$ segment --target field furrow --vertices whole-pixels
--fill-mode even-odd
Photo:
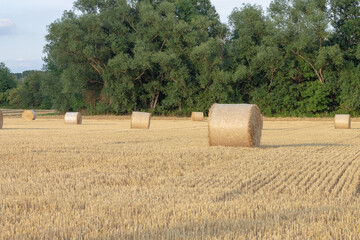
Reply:
[[[350,187],[354,185],[353,181],[360,176],[359,169],[360,165],[357,163],[353,163],[351,167],[350,166],[346,172],[342,175],[338,182],[333,188],[329,190],[330,193],[334,193],[337,196],[341,194],[353,194],[355,191],[356,193],[356,187]]]
[[[351,164],[345,163],[341,164],[343,165],[337,167],[330,173],[328,177],[319,187],[320,191],[323,192],[330,192],[339,182],[343,175]]]
[[[354,158],[352,159],[345,159],[349,161],[344,162],[342,166],[341,166],[331,180],[331,182],[325,187],[325,191],[328,191],[330,194],[337,186],[338,185],[344,185],[345,183],[345,177],[349,177],[348,173],[350,170],[355,168],[353,164],[355,160]]]
[[[265,121],[260,148],[209,147],[207,121],[193,122],[188,119],[181,119],[154,117],[149,130],[130,129],[129,117],[84,117],[82,125],[65,125],[63,119],[40,117],[34,121],[27,121],[14,117],[4,119],[4,128],[0,130],[0,176],[0,239],[251,239],[357,239],[360,234],[360,140],[359,136],[360,122],[354,121],[351,129],[334,129],[332,120],[273,120]]]
[[[306,190],[310,193],[319,192],[319,193],[323,192],[324,189],[329,183],[334,176],[334,174],[345,164],[342,162],[332,161],[328,161],[325,167],[316,173],[315,172],[315,176],[306,186]]]
[[[299,165],[300,167],[299,169],[295,168],[289,168],[290,172],[286,175],[286,177],[282,179],[278,179],[278,182],[272,186],[273,187],[269,190],[275,192],[275,194],[280,194],[286,190],[287,189],[291,189],[298,188],[298,183],[305,177],[305,173],[310,169],[314,168],[315,167],[310,164],[306,164],[306,165],[302,162],[299,161],[298,167]]]
[[[300,189],[302,189],[305,191],[307,191],[308,187],[311,186],[314,181],[316,181],[317,176],[319,172],[320,171],[328,166],[327,165],[325,162],[321,161],[316,164],[311,169],[307,169],[302,175],[296,182],[296,186]]]

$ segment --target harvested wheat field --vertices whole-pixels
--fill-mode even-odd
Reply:
[[[334,129],[333,119],[321,121],[270,121],[265,119],[260,148],[208,147],[208,122],[194,122],[189,119],[177,120],[153,118],[149,130],[130,129],[130,118],[120,119],[84,117],[82,125],[66,125],[63,119],[39,118],[31,122],[16,118],[5,118],[4,126],[0,131],[0,239],[256,239],[358,239],[360,235],[360,122],[352,120],[352,129]]]

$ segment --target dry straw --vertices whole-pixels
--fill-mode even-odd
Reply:
[[[65,115],[64,120],[65,118],[65,123],[68,124],[81,124],[82,122],[82,116],[80,112],[67,112]]]
[[[0,129],[2,129],[3,125],[3,115],[1,109],[0,111]]]
[[[191,116],[191,120],[194,121],[203,121],[204,116],[203,112],[192,112]]]
[[[137,112],[133,111],[131,117],[131,124],[130,128],[147,129],[151,126],[150,125],[151,113],[143,112]]]
[[[259,108],[253,104],[213,104],[209,112],[209,119],[208,128],[209,142],[210,146],[214,146],[218,145],[223,146],[246,147],[256,147],[260,146],[261,136],[261,114]]]
[[[350,114],[336,114],[334,119],[334,123],[335,129],[350,129],[351,127],[351,119]]]
[[[35,111],[31,110],[25,110],[22,114],[22,118],[26,120],[34,120],[36,119],[36,115]]]

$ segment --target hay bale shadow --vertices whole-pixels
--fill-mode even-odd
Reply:
[[[278,148],[295,147],[330,147],[351,146],[348,144],[341,144],[323,143],[304,143],[300,144],[294,144],[276,145],[261,145],[260,148]]]

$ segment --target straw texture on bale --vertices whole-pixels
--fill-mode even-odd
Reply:
[[[143,112],[137,112],[133,111],[131,117],[131,124],[130,128],[147,129],[151,126],[150,125],[151,113]]]
[[[0,111],[0,129],[2,129],[3,125],[3,115],[1,109]]]
[[[263,129],[263,115],[261,113],[260,117],[261,115],[261,129]]]
[[[351,119],[350,114],[336,114],[334,119],[334,123],[335,129],[350,129],[351,127]]]
[[[259,108],[253,104],[213,104],[209,112],[208,134],[209,138],[209,146],[222,146],[245,147],[256,147],[260,146],[261,136],[261,114]]]
[[[36,119],[36,115],[35,111],[31,110],[25,110],[22,114],[22,118],[26,120],[34,120]]]
[[[203,112],[192,112],[191,116],[191,120],[194,121],[203,121],[204,116]]]
[[[65,123],[68,124],[82,124],[82,116],[80,112],[67,112],[65,115],[64,120],[65,118]]]

